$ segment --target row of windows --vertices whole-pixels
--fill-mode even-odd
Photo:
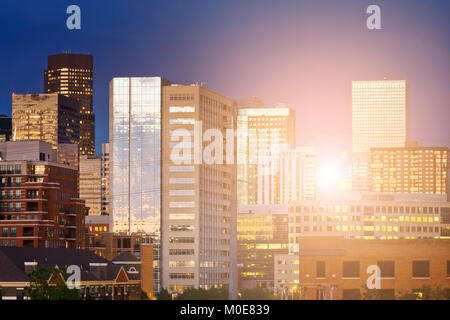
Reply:
[[[320,206],[295,206],[295,212],[300,213],[341,213],[347,212],[384,213],[438,213],[445,208],[433,207],[409,207],[399,206],[401,207],[393,206],[360,206],[338,205],[324,205]],[[292,212],[293,208],[291,207],[290,211]]]
[[[411,262],[411,269],[413,278],[430,278],[430,261],[426,260],[417,260]],[[342,261],[342,278],[360,278],[360,261]],[[395,261],[378,261],[377,265],[380,269],[381,274],[379,275],[383,278],[395,278]],[[326,278],[326,261],[316,261],[315,273],[316,278]],[[450,277],[450,261],[447,261],[446,277]]]

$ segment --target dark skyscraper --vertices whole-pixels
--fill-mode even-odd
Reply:
[[[11,139],[12,131],[12,119],[8,117],[5,115],[0,115],[0,141],[9,141],[13,139]]]
[[[52,55],[48,57],[48,68],[44,73],[44,93],[51,93],[57,92],[64,95],[68,95],[78,100],[80,104],[80,140],[79,145],[81,155],[95,155],[95,116],[93,112],[93,59],[92,55],[82,54],[73,54],[65,53],[61,54]]]

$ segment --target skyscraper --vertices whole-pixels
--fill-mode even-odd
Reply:
[[[59,144],[71,144],[78,143],[79,137],[79,104],[73,99],[57,93],[52,93],[48,94],[12,94],[12,118],[13,134],[17,141],[24,140],[40,140],[48,142],[52,144],[52,148],[56,151]]]
[[[194,127],[201,122],[199,134],[200,140],[209,128],[225,134],[227,129],[235,129],[236,118],[234,100],[196,85],[186,86],[176,85],[160,77],[142,78],[114,78],[110,83],[110,194],[111,224],[114,232],[142,233],[153,237],[153,243],[157,246],[161,244],[160,254],[155,255],[155,288],[159,288],[158,273],[161,267],[160,279],[162,287],[177,292],[193,287],[228,286],[234,279],[235,258],[232,253],[235,248],[236,207],[235,186],[236,168],[234,164],[194,163]],[[183,151],[182,160],[189,162],[180,164],[177,151],[180,147]],[[203,152],[204,143],[201,139],[196,146]]]
[[[112,228],[113,232],[143,233],[152,234],[159,238],[160,234],[161,216],[161,127],[162,107],[161,103],[162,87],[165,80],[159,77],[148,77],[146,78],[113,78],[110,83],[110,132],[109,136],[110,158],[110,202],[112,213]]]
[[[352,81],[352,191],[370,191],[370,152],[371,148],[383,147],[403,147],[407,138],[407,116],[408,112],[407,89],[407,84],[405,80],[379,80],[375,81]]]
[[[80,156],[79,165],[79,191],[81,199],[85,200],[86,206],[89,207],[89,215],[101,215],[102,184],[101,169],[101,157],[96,157],[84,155]]]
[[[163,87],[162,140],[162,233],[162,283],[165,288],[177,292],[193,287],[198,287],[206,289],[214,287],[229,287],[233,293],[235,260],[236,222],[236,146],[234,134],[229,142],[227,132],[236,130],[236,109],[232,99],[197,85],[186,86],[172,85]],[[223,163],[210,162],[206,156],[213,141],[218,143],[213,153],[223,155]],[[203,155],[203,159],[195,159],[198,154]],[[211,137],[208,133],[214,133],[219,135]],[[232,163],[228,162],[230,154]]]
[[[0,142],[3,141],[8,141],[12,140],[12,119],[8,117],[5,115],[0,115]]]
[[[407,136],[407,84],[405,80],[381,80],[377,81],[352,81],[352,152],[370,152],[370,148],[383,147],[400,147],[404,146]]]
[[[79,115],[80,131],[80,140],[79,145],[80,151],[80,155],[95,155],[95,116],[93,112],[93,59],[92,55],[86,54],[75,54],[65,53],[48,56],[48,67],[44,73],[44,93],[58,93],[76,98],[80,105]]]
[[[295,114],[294,110],[288,107],[281,107],[271,108],[260,107],[256,108],[242,108],[238,110],[238,203],[241,204],[281,204],[280,183],[280,175],[279,171],[271,172],[267,173],[272,182],[268,184],[263,184],[260,174],[262,166],[267,168],[270,164],[271,159],[279,157],[281,146],[286,144],[290,147],[295,147]],[[263,195],[271,195],[264,198]]]

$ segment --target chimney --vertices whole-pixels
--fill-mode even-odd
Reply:
[[[27,274],[37,269],[37,267],[38,263],[34,261],[35,262],[24,262],[25,269],[25,273]]]

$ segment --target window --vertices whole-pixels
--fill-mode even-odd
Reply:
[[[170,184],[194,184],[195,182],[195,178],[170,178],[169,181]]]
[[[169,108],[169,112],[171,113],[176,112],[195,112],[195,107],[193,106],[170,106]]]
[[[2,237],[8,237],[8,228],[3,228],[2,231]]]
[[[325,278],[325,273],[326,275],[325,268],[325,261],[317,261],[316,264],[316,278]]]
[[[180,124],[184,125],[185,124],[192,124],[192,126],[195,122],[195,119],[193,118],[171,118],[173,119],[169,119],[169,124],[174,124],[172,125]]]
[[[172,208],[194,208],[195,206],[195,202],[193,201],[188,201],[184,202],[169,202],[169,207]]]
[[[391,278],[395,277],[395,265],[394,261],[378,261],[377,264],[380,267],[381,275],[382,278]]]
[[[123,241],[123,248],[131,248],[131,239],[127,238],[125,238],[121,241]]]
[[[360,276],[360,262],[358,261],[344,261],[343,264],[343,277],[346,278],[359,278]]]
[[[10,233],[10,237],[16,237],[16,228],[14,227],[15,228],[11,228]]]
[[[413,261],[412,264],[412,274],[413,278],[426,278],[430,277],[430,270],[429,272],[430,265],[429,261]]]
[[[360,300],[361,298],[360,290],[358,289],[344,289],[343,292],[343,300]],[[359,262],[358,263],[359,265]]]
[[[194,190],[170,190],[169,193],[170,196],[191,196],[195,195],[195,194]]]
[[[450,260],[447,260],[447,278],[450,278]]]
[[[193,213],[173,213],[169,214],[169,219],[172,220],[194,220],[195,218],[195,214]]]
[[[193,172],[194,170],[194,166],[170,166],[169,169],[170,172]]]

